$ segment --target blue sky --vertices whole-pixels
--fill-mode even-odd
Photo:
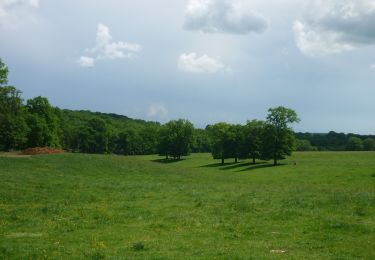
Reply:
[[[250,119],[264,119],[268,108],[281,105],[295,109],[303,121],[294,127],[296,131],[326,132],[331,130],[366,134],[375,133],[375,45],[375,0],[280,0],[276,1],[246,0],[139,0],[135,1],[63,0],[50,1],[42,0],[0,0],[0,56],[10,68],[10,83],[23,91],[25,99],[40,95],[47,97],[51,103],[61,108],[76,109],[118,113],[131,117],[164,122],[171,119],[187,118],[198,127],[221,121],[243,123]]]

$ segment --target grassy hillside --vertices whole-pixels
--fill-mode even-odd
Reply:
[[[210,258],[299,259],[303,258],[318,259],[375,259],[375,235],[375,153],[297,153],[282,166],[270,167],[266,164],[251,165],[247,163],[219,165],[206,154],[196,154],[183,161],[164,164],[155,156],[126,157],[70,154],[27,157],[0,157],[0,258],[54,258],[89,258],[93,259],[126,257],[131,258]]]

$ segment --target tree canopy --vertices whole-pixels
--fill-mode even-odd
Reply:
[[[284,159],[286,156],[290,156],[293,150],[295,138],[293,132],[290,126],[290,124],[299,122],[300,120],[294,110],[279,106],[281,107],[272,108],[268,110],[268,114],[262,137],[263,142],[262,149],[262,159],[273,159],[275,165],[277,165],[278,160]]]
[[[191,149],[193,142],[193,132],[194,126],[187,120],[180,119],[178,120],[174,120],[170,121],[163,126],[160,130],[159,135],[159,141],[158,150],[160,155],[164,155],[167,159],[172,156],[175,159],[179,159],[183,156],[188,155]]]

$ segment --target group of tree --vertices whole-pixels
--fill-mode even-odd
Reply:
[[[49,147],[62,148],[66,150],[74,152],[95,153],[112,153],[128,155],[135,154],[151,154],[157,152],[159,123],[139,120],[135,120],[122,116],[111,114],[94,113],[87,111],[78,111],[62,110],[51,105],[46,97],[37,97],[29,99],[25,102],[22,98],[22,92],[14,87],[8,84],[8,69],[4,63],[0,60],[0,150],[6,151],[13,150],[19,150],[31,147]]]
[[[0,59],[0,145],[4,151],[16,148],[42,146],[48,146],[55,147],[60,145],[59,140],[59,133],[58,120],[55,109],[51,106],[46,98],[38,97],[28,100],[26,104],[23,103],[23,99],[21,97],[21,91],[17,90],[15,87],[7,85],[8,70],[4,63]]]
[[[254,120],[248,121],[246,125],[233,125],[226,123],[218,123],[214,125],[210,125],[206,128],[209,134],[211,142],[212,154],[215,159],[220,159],[223,165],[227,158],[234,158],[236,163],[239,159],[246,159],[251,158],[254,164],[256,159],[268,160],[272,159],[275,165],[282,159],[291,154],[293,150],[295,141],[294,134],[290,126],[292,124],[300,121],[295,111],[284,107],[276,107],[268,110],[268,115],[265,121]]]

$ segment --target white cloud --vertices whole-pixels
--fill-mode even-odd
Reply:
[[[185,19],[184,28],[189,30],[200,31],[207,33],[217,33],[240,34],[246,34],[252,32],[261,33],[265,31],[268,25],[267,21],[263,16],[252,10],[240,0],[190,0],[185,13]]]
[[[148,116],[154,118],[163,119],[161,120],[166,120],[168,117],[169,112],[168,111],[165,105],[161,104],[151,104],[149,107]]]
[[[184,53],[179,56],[178,63],[178,68],[182,71],[190,72],[195,73],[215,73],[225,68],[225,65],[219,60],[210,57],[205,54],[199,57],[195,52],[187,54]]]
[[[371,64],[370,67],[370,69],[375,70],[375,64]]]
[[[83,67],[87,68],[89,67],[93,67],[95,64],[95,60],[93,58],[85,56],[81,56],[77,61],[80,66]]]
[[[118,42],[113,42],[112,37],[110,33],[110,29],[106,25],[102,24],[98,24],[97,31],[96,41],[96,45],[94,48],[86,49],[86,52],[90,53],[95,57],[89,57],[85,56],[80,58],[79,60],[84,59],[85,63],[91,64],[91,66],[80,66],[85,67],[91,67],[95,65],[95,61],[105,59],[120,59],[133,58],[134,54],[141,51],[142,47],[138,44],[134,44],[120,41]]]
[[[23,23],[35,22],[35,18],[33,15],[33,11],[39,7],[39,0],[0,0],[0,27],[10,28],[14,28]]]
[[[294,25],[294,31],[297,45],[301,52],[307,55],[323,55],[327,54],[340,53],[344,51],[352,50],[366,44],[375,44],[375,0],[312,0],[308,6],[307,11],[301,19],[297,20]]]

